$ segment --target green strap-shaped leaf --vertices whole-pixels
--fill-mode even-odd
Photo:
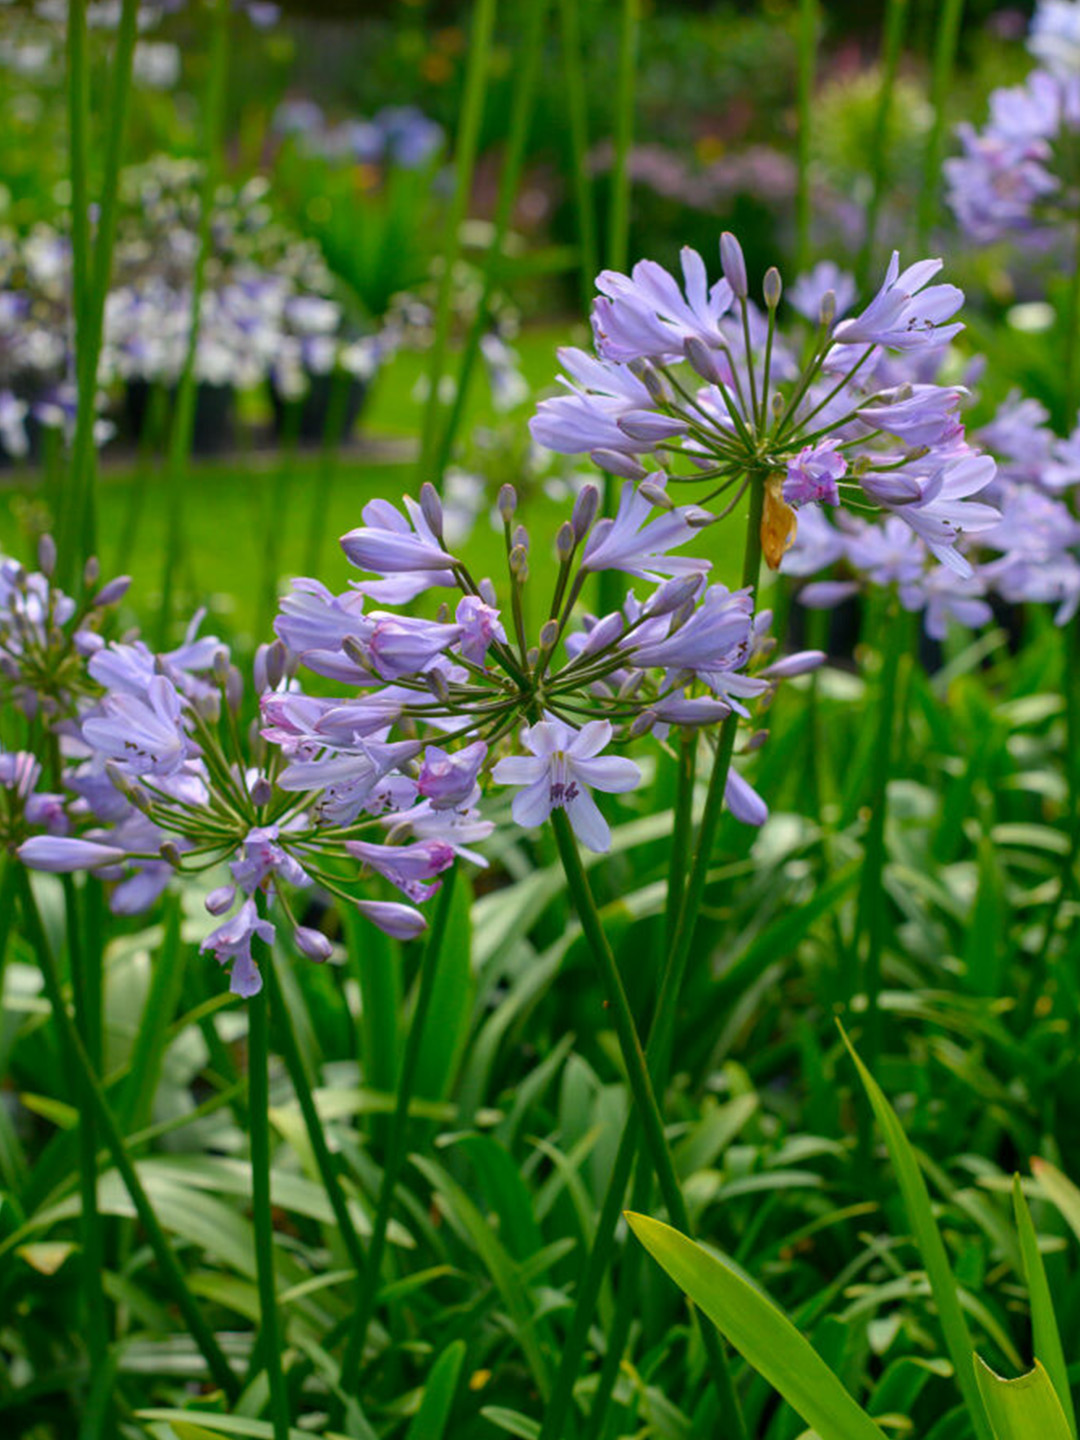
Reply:
[[[1050,1378],[1074,1437],[1076,1433],[1076,1418],[1063,1349],[1052,1299],[1034,1225],[1023,1193],[1019,1176],[1014,1176],[1013,1203],[1032,1315],[1033,1346],[1036,1362],[1042,1364]]]
[[[1007,1380],[995,1373],[979,1357],[974,1356],[974,1374],[997,1440],[1072,1440],[1072,1432],[1050,1377],[1038,1360],[1033,1370],[1015,1380]]]
[[[980,1440],[991,1440],[991,1433],[981,1394],[971,1370],[971,1358],[974,1348],[942,1238],[933,1214],[929,1193],[916,1156],[892,1106],[858,1055],[842,1026],[841,1035],[854,1061],[883,1135],[902,1194],[907,1214],[929,1281],[949,1353],[973,1425]]]
[[[883,1432],[854,1399],[805,1338],[768,1297],[743,1278],[723,1257],[716,1256],[665,1224],[641,1215],[628,1214],[626,1219],[642,1244],[716,1327],[823,1440],[884,1440]]]
[[[432,1369],[426,1384],[421,1404],[410,1425],[405,1440],[442,1440],[450,1414],[466,1349],[464,1341],[458,1340],[451,1343],[440,1355]]]
[[[1056,1206],[1075,1235],[1080,1239],[1080,1189],[1050,1162],[1037,1157],[1032,1159],[1032,1170],[1044,1195]]]

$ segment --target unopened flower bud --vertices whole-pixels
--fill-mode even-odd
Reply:
[[[534,670],[539,663],[540,653],[538,647],[532,646],[527,650],[526,657],[526,662],[529,670]]]
[[[699,376],[710,383],[718,383],[722,378],[722,373],[717,355],[699,336],[690,336],[684,342],[684,352],[689,363]]]
[[[175,869],[179,869],[181,862],[181,858],[179,849],[175,842],[171,840],[164,840],[160,846],[159,850],[160,858]]]
[[[267,776],[259,774],[251,784],[250,795],[252,803],[258,807],[266,806],[271,800],[273,793],[273,787]]]
[[[663,374],[649,361],[643,359],[631,363],[632,370],[645,387],[654,403],[661,405],[673,404],[675,396],[671,384]]]
[[[440,498],[434,486],[429,482],[425,482],[421,487],[419,504],[422,514],[435,537],[441,544],[443,533],[443,511]]]
[[[576,538],[582,540],[592,525],[599,506],[600,495],[598,487],[590,482],[583,486],[576,498],[570,522]]]
[[[234,715],[239,713],[243,698],[243,680],[239,669],[234,665],[229,665],[225,683],[225,692],[226,702]]]
[[[450,691],[445,677],[440,670],[432,670],[425,673],[424,678],[430,691],[442,704],[447,704],[450,699]]]
[[[92,608],[103,608],[119,602],[127,593],[132,582],[130,576],[123,575],[115,578],[102,587],[93,598],[90,603]]]
[[[150,815],[152,807],[151,797],[145,788],[139,784],[135,783],[130,785],[127,794],[128,801],[138,810],[145,815]]]
[[[787,403],[783,395],[779,392],[774,392],[770,399],[770,407],[775,420],[779,420],[784,413]]]
[[[648,472],[635,458],[618,451],[607,449],[598,449],[590,452],[590,459],[599,469],[622,478],[638,481],[642,480]]]
[[[449,605],[445,601],[440,604],[436,613],[436,623],[442,624],[446,624],[450,622],[451,613]]]
[[[518,525],[513,534],[512,540],[515,547],[522,547],[527,553],[530,547],[528,531],[524,525]]]
[[[126,797],[128,796],[132,787],[132,782],[129,776],[112,760],[107,760],[105,764],[105,772],[111,783],[118,792]]]
[[[497,609],[497,594],[493,583],[490,578],[484,577],[479,583],[477,588],[482,601],[489,606]]]
[[[641,687],[646,677],[644,672],[640,670],[634,670],[627,676],[619,687],[617,693],[617,698],[622,701],[631,699]]]
[[[332,951],[331,941],[321,932],[307,926],[297,926],[294,932],[294,941],[298,950],[307,958],[317,963],[323,963],[330,958]]]
[[[39,538],[37,549],[38,568],[47,578],[51,578],[55,568],[57,556],[55,541],[51,535],[46,533]]]
[[[765,274],[763,284],[763,293],[767,309],[774,310],[779,304],[782,293],[782,281],[779,270],[775,267],[770,267]]]
[[[761,749],[768,740],[770,732],[766,729],[760,729],[753,734],[747,743],[747,750],[754,751]]]
[[[229,651],[223,647],[215,651],[212,660],[212,674],[219,685],[224,685],[228,676],[230,665]]]
[[[702,584],[703,577],[699,575],[687,575],[673,577],[663,582],[657,589],[645,607],[648,614],[652,617],[662,616],[671,612],[694,600]]]
[[[628,732],[631,737],[636,738],[649,733],[657,722],[658,717],[654,710],[645,710],[633,720],[628,728]]]
[[[265,654],[266,680],[266,687],[276,691],[284,676],[287,660],[287,648],[282,640],[276,638],[268,647]]]
[[[565,521],[560,527],[556,539],[556,553],[561,564],[565,564],[573,554],[576,543],[576,538],[573,524],[569,521]]]
[[[342,649],[350,660],[360,669],[368,673],[375,673],[371,664],[363,643],[357,636],[346,636],[342,642]]]
[[[546,622],[541,630],[539,638],[539,648],[542,653],[552,651],[559,637],[559,624],[554,618]]]
[[[224,885],[213,890],[204,899],[205,908],[212,915],[221,915],[231,908],[236,896],[236,890],[234,885]]]
[[[830,289],[822,296],[819,313],[820,324],[825,327],[830,326],[835,318],[836,312],[836,296],[834,291]]]
[[[90,556],[85,563],[83,575],[83,583],[84,589],[91,589],[96,586],[100,577],[100,563],[96,556]]]
[[[692,529],[703,529],[715,522],[716,517],[712,512],[696,506],[688,506],[683,509],[682,514],[685,521]]]
[[[511,577],[517,584],[525,584],[528,578],[528,562],[526,549],[520,545],[515,545],[512,549],[508,558],[508,564]]]
[[[646,482],[640,485],[638,493],[651,504],[660,509],[667,511],[675,509],[675,503],[670,497],[664,487],[650,482]]]
[[[517,494],[513,485],[507,483],[500,488],[498,499],[498,508],[504,524],[509,525],[516,510],[518,502]]]
[[[744,301],[748,294],[747,276],[743,251],[736,237],[730,232],[724,231],[720,239],[720,256],[724,275],[736,297]]]

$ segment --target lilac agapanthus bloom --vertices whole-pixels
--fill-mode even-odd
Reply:
[[[529,829],[544,822],[555,808],[564,808],[576,834],[586,849],[603,852],[610,847],[610,828],[589,792],[594,788],[612,794],[632,790],[641,782],[641,771],[633,761],[622,757],[600,755],[613,738],[610,721],[588,721],[579,732],[552,716],[525,729],[521,738],[530,755],[506,757],[498,762],[491,775],[495,783],[522,787],[513,799],[512,812],[517,823]]]
[[[784,286],[775,268],[765,275],[762,310],[748,295],[745,260],[734,236],[725,233],[719,247],[724,278],[709,288],[701,257],[684,252],[684,289],[658,266],[642,261],[629,276],[602,275],[592,317],[597,356],[562,351],[568,394],[541,401],[530,427],[537,443],[562,453],[586,453],[602,468],[638,484],[637,496],[667,510],[676,483],[682,496],[696,479],[704,490],[702,505],[725,495],[722,516],[731,512],[749,487],[764,489],[761,536],[765,561],[775,569],[797,533],[799,516],[810,507],[871,506],[902,515],[959,574],[968,568],[958,547],[968,532],[993,521],[979,492],[993,481],[993,467],[967,445],[960,410],[967,392],[935,382],[941,354],[963,327],[955,317],[964,297],[954,285],[935,282],[943,262],[931,258],[903,267],[894,253],[877,294],[862,309],[838,321],[837,296],[822,283],[835,277],[847,308],[854,294],[841,272],[820,271],[796,287],[800,304],[816,327],[806,340],[794,344],[777,323]]]

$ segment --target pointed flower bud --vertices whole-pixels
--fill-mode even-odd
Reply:
[[[580,540],[584,537],[593,523],[599,506],[600,494],[597,486],[589,482],[584,485],[576,497],[570,522],[576,538]]]
[[[648,472],[640,463],[631,456],[618,451],[607,449],[595,449],[590,454],[590,459],[599,469],[622,478],[638,481],[642,480]]]
[[[212,915],[217,916],[223,914],[231,908],[236,898],[236,887],[232,885],[224,885],[213,890],[205,897],[204,904],[207,911]]]
[[[259,774],[250,786],[250,796],[252,803],[258,807],[262,807],[269,803],[273,795],[273,787],[267,776]]]
[[[90,602],[92,608],[104,608],[110,605],[118,603],[127,593],[132,582],[130,576],[123,575],[115,578],[100,589]]]
[[[676,509],[675,502],[671,499],[663,486],[650,482],[646,482],[640,485],[638,494],[652,505],[667,512]]]
[[[504,484],[500,489],[498,497],[498,508],[504,524],[508,526],[517,508],[518,498],[514,486],[510,484]]]
[[[300,925],[295,928],[293,937],[297,948],[305,957],[317,963],[323,963],[329,959],[332,953],[332,946],[330,940],[321,932],[312,928]]]
[[[730,232],[724,231],[720,238],[720,253],[723,272],[735,296],[744,301],[748,295],[748,284],[744,257],[742,249],[736,237]]]
[[[37,549],[38,568],[47,578],[51,578],[56,566],[57,553],[55,542],[52,536],[46,533],[39,538]]]
[[[782,281],[779,270],[775,267],[770,267],[766,272],[763,283],[763,294],[767,308],[774,311],[779,304],[782,293]]]
[[[556,537],[556,553],[561,565],[565,565],[572,555],[576,545],[576,538],[573,526],[570,521],[565,521],[560,527]]]
[[[559,625],[557,620],[551,619],[546,622],[542,628],[539,637],[539,645],[541,652],[551,651],[557,642],[559,635]]]
[[[443,511],[440,498],[434,486],[429,482],[425,482],[421,487],[419,504],[423,515],[435,538],[442,544],[443,540]]]
[[[684,342],[684,352],[689,363],[700,377],[710,383],[717,383],[724,379],[717,354],[698,336],[689,336]]]
[[[84,589],[93,589],[97,584],[100,577],[100,562],[96,556],[90,556],[86,561],[83,574],[83,581]]]
[[[175,842],[171,840],[165,840],[160,845],[159,850],[160,858],[175,869],[179,869],[181,862],[181,857],[179,849]]]
[[[524,547],[516,544],[511,550],[508,560],[509,569],[512,579],[519,584],[526,583],[529,571],[528,566],[527,553]]]
[[[836,295],[832,289],[826,291],[821,300],[819,315],[819,319],[822,326],[827,327],[833,323],[836,313]]]

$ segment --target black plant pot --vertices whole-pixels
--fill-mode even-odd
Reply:
[[[235,392],[232,386],[203,383],[196,385],[195,408],[192,439],[192,452],[201,455],[219,454],[233,446],[235,435]],[[133,380],[128,383],[124,401],[124,426],[129,438],[137,442],[142,437],[151,398],[151,386],[147,381]],[[169,390],[166,425],[170,424],[175,411],[178,389],[172,386]]]
[[[310,446],[321,444],[326,436],[326,429],[334,400],[335,386],[341,382],[341,377],[333,374],[309,375],[309,389],[301,401],[295,437],[300,444]],[[344,381],[347,386],[343,413],[340,417],[341,429],[339,438],[343,440],[351,433],[363,409],[368,393],[368,382],[351,376]],[[275,436],[278,441],[285,439],[289,429],[288,411],[291,404],[282,395],[276,384],[271,380],[270,393],[274,416]]]

